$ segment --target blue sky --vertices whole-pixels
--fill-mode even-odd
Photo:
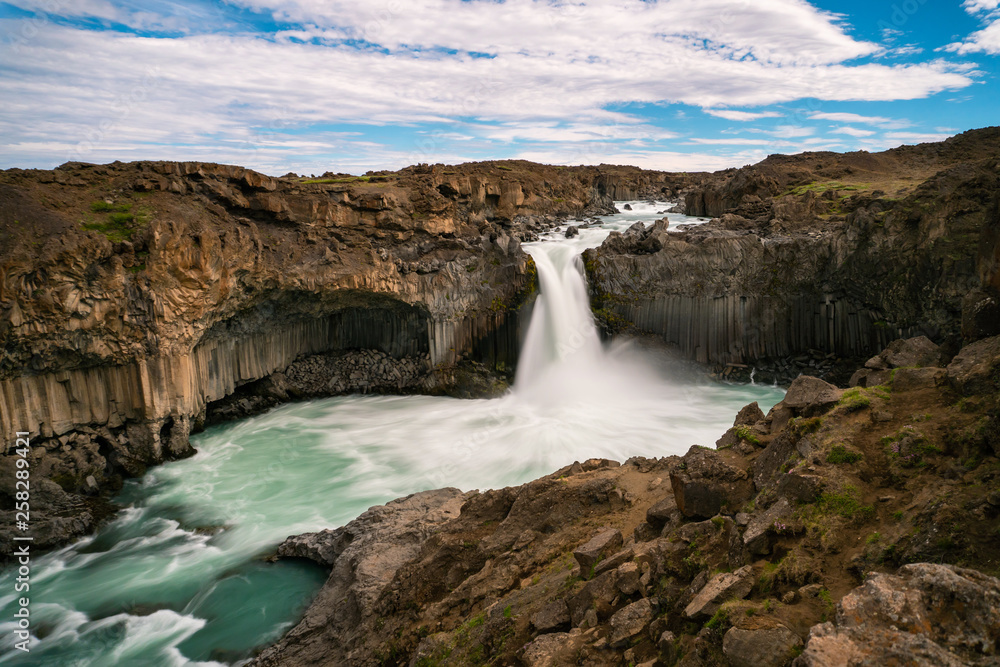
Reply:
[[[271,174],[392,169],[415,163],[521,158],[556,164],[629,164],[668,170],[711,170],[757,162],[768,154],[821,150],[873,150],[940,139],[971,128],[999,124],[1000,0],[880,0],[840,2],[789,0],[372,0],[361,3],[342,0],[0,0],[0,167],[52,167],[69,160],[103,162],[148,159],[195,160],[242,164]]]

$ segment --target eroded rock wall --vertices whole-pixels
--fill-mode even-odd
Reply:
[[[584,254],[596,310],[610,310],[620,318],[680,346],[692,358],[716,364],[745,364],[808,353],[856,358],[868,356],[895,338],[925,334],[956,349],[962,341],[995,334],[998,293],[995,288],[998,215],[1000,132],[991,127],[938,144],[898,149],[877,155],[832,153],[770,158],[754,167],[720,173],[688,192],[688,213],[721,216],[704,225],[670,233],[657,227],[610,237],[602,247]]]
[[[601,168],[564,169],[521,162],[418,166],[391,173],[272,178],[240,167],[202,163],[146,162],[98,166],[71,163],[52,171],[10,170],[0,175],[0,422],[5,443],[13,444],[15,431],[32,433],[32,469],[59,484],[51,489],[52,507],[82,502],[118,487],[123,476],[140,474],[149,465],[192,453],[186,437],[210,416],[246,414],[246,407],[273,405],[277,398],[359,391],[434,391],[469,395],[495,387],[488,374],[514,372],[522,329],[535,288],[534,267],[519,245],[566,216],[614,212],[610,196],[595,185]],[[283,395],[276,377],[302,359],[331,354],[340,362],[296,365],[296,380]],[[609,167],[608,182],[632,183],[641,170]],[[12,457],[3,456],[0,494],[13,490]],[[347,352],[366,352],[343,381],[334,381],[349,359]],[[47,517],[41,501],[34,512],[40,525]],[[238,395],[243,404],[223,405],[220,401]],[[271,377],[262,397],[251,393]]]

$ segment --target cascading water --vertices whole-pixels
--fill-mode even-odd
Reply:
[[[602,346],[592,321],[578,255],[583,248],[598,245],[610,231],[653,219],[657,208],[634,201],[631,213],[604,218],[601,227],[584,229],[572,240],[548,234],[550,240],[526,245],[538,268],[541,290],[522,355],[514,391],[501,399],[465,401],[438,397],[349,396],[287,405],[250,419],[214,427],[192,439],[200,453],[191,458],[155,468],[142,479],[130,482],[118,500],[129,507],[94,535],[32,561],[31,597],[33,641],[30,655],[0,647],[0,665],[71,667],[153,667],[240,664],[259,646],[274,641],[292,625],[326,576],[317,568],[298,563],[265,563],[259,560],[287,535],[344,524],[369,507],[415,491],[438,487],[485,488],[524,483],[575,461],[597,456],[623,460],[634,455],[657,456],[683,453],[692,443],[712,444],[742,405],[757,399],[765,410],[783,395],[771,387],[727,385],[679,375],[677,368],[628,346]],[[12,638],[16,571],[9,568],[0,575],[0,637]]]

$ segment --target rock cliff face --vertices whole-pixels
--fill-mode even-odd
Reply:
[[[671,234],[656,227],[612,238],[585,256],[596,308],[609,310],[641,329],[657,333],[700,361],[718,364],[747,364],[810,352],[864,359],[895,338],[925,334],[956,349],[964,333],[969,340],[1000,332],[997,256],[1000,129],[989,128],[962,134],[945,142],[897,149],[879,153],[776,155],[753,167],[719,173],[688,189],[685,201],[688,214],[722,216],[703,226]]]
[[[610,193],[665,187],[666,175],[616,167],[567,169],[518,162],[423,166],[357,177],[329,173],[320,178],[270,177],[238,167],[198,163],[148,162],[99,166],[69,163],[53,171],[8,170],[0,175],[0,421],[8,446],[18,430],[33,434],[32,480],[54,479],[49,504],[41,494],[33,508],[35,525],[45,524],[47,507],[77,506],[80,531],[94,521],[86,502],[151,464],[191,453],[187,435],[209,419],[237,416],[287,398],[359,391],[471,392],[493,383],[464,377],[514,370],[523,312],[529,309],[535,281],[533,267],[518,243],[566,216],[614,212]],[[2,456],[0,495],[13,493],[13,457]],[[311,364],[302,361],[318,354],[327,360]],[[360,357],[343,357],[346,351],[368,351]]]
[[[719,666],[829,667],[867,664],[948,665],[995,664],[1000,645],[996,611],[1000,592],[1000,492],[996,491],[1000,459],[1000,336],[970,344],[945,367],[938,347],[925,338],[899,341],[871,361],[871,366],[896,365],[880,385],[842,389],[803,375],[766,417],[754,403],[743,409],[715,449],[695,446],[684,457],[579,462],[520,487],[463,494],[453,489],[422,493],[372,509],[343,528],[289,538],[278,550],[279,557],[308,558],[332,569],[331,576],[300,624],[251,663],[256,667],[310,665],[525,665],[535,667],[566,665]]]

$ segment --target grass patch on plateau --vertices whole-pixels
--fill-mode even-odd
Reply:
[[[863,460],[863,455],[857,452],[850,450],[843,444],[837,444],[832,447],[826,459],[827,463],[840,464],[853,464]]]
[[[834,514],[857,523],[863,523],[875,517],[876,511],[874,505],[866,505],[861,502],[858,491],[854,486],[846,485],[838,492],[829,492],[821,495],[817,505],[821,512],[828,514]]]
[[[134,234],[148,224],[152,214],[144,207],[139,207],[136,211],[131,202],[109,203],[100,199],[92,203],[90,207],[92,212],[98,214],[97,218],[90,217],[80,225],[84,230],[100,232],[112,242],[120,242],[130,240]]]

